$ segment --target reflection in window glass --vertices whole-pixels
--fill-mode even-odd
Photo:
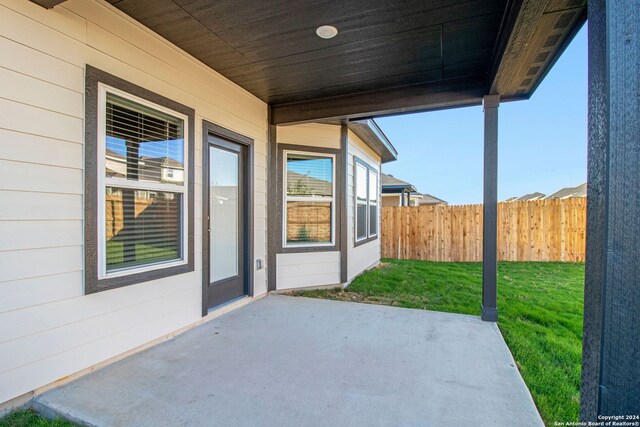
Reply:
[[[333,165],[333,157],[303,153],[286,152],[285,191],[285,215],[286,245],[329,244],[333,242],[333,204],[334,200]]]
[[[313,156],[311,155],[287,153],[287,195],[291,196],[322,197],[332,197],[333,189],[333,171],[332,158]]]
[[[286,230],[288,243],[330,243],[332,239],[331,230],[331,202],[313,202],[289,201],[287,204],[287,228]]]
[[[185,184],[184,119],[164,112],[107,90],[104,108],[104,138],[103,145],[105,158],[104,183],[104,241],[100,242],[100,250],[104,255],[102,267],[105,273],[136,267],[183,259],[183,249],[184,225],[183,221]]]
[[[375,205],[370,205],[369,208],[369,236],[375,236],[377,233],[377,217],[378,207]]]
[[[378,197],[378,178],[377,174],[373,171],[369,171],[369,188],[368,197],[371,203],[377,203]]]
[[[378,211],[378,174],[371,170],[369,172],[369,190],[368,194],[369,208],[369,237],[375,236],[377,233],[378,219],[377,215]]]
[[[107,187],[105,204],[106,214],[106,259],[107,271],[176,259],[180,259],[180,241],[181,195],[177,193],[160,192]]]
[[[130,180],[180,184],[184,183],[184,124],[182,120],[155,110],[111,93],[107,93],[106,110],[106,129],[105,176],[115,178],[125,178]]]
[[[366,219],[367,208],[366,204],[358,204],[356,209],[357,233],[357,239],[362,239],[367,237],[366,227],[367,217]]]
[[[356,163],[356,197],[358,202],[366,202],[367,198],[367,169],[362,165]]]
[[[209,225],[211,230],[210,235],[210,280],[214,282],[236,276],[240,270],[239,259],[239,251],[241,243],[240,217],[241,213],[240,163],[241,159],[238,153],[211,146],[209,152],[210,159],[209,166],[210,187],[209,210],[210,218]]]
[[[371,167],[357,161],[355,163],[354,181],[355,191],[355,225],[356,241],[363,240],[376,236],[378,227],[378,173]]]

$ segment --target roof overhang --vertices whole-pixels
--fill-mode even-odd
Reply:
[[[316,0],[301,0],[283,5],[282,0],[265,0],[261,2],[223,2],[211,0],[107,0],[116,8],[129,15],[270,105],[272,124],[282,124],[359,119],[412,112],[479,105],[484,95],[499,95],[502,101],[528,99],[586,19],[586,0],[481,0],[465,1],[445,0],[436,2],[395,0],[372,2],[368,0],[351,0],[333,3],[330,7],[318,7]],[[316,27],[327,24],[335,25],[340,31],[335,38],[324,40],[315,35]],[[44,5],[59,3],[54,0],[32,0]]]
[[[395,148],[373,119],[367,119],[363,120],[349,121],[348,128],[352,131],[381,158],[381,162],[384,163],[390,162],[396,160],[398,154]]]
[[[382,193],[385,194],[397,194],[407,192],[411,193],[413,192],[417,192],[417,191],[412,185],[406,186],[395,186],[383,185],[382,188]]]

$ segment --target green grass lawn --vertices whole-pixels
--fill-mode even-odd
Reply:
[[[72,427],[76,425],[60,419],[53,420],[49,420],[40,416],[34,410],[21,410],[9,414],[5,417],[0,419],[0,427]]]
[[[573,263],[500,262],[498,269],[498,293],[499,327],[541,414],[546,424],[551,424],[555,421],[578,421],[582,338],[584,264]],[[347,289],[297,291],[295,295],[389,305],[401,307],[480,315],[482,271],[481,263],[449,263],[418,261],[383,260],[382,266],[364,273],[355,279]]]

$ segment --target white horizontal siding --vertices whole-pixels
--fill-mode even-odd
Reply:
[[[72,194],[83,194],[83,171],[79,169],[73,169],[62,167],[39,164],[0,160],[0,190],[27,191],[38,192]]]
[[[0,351],[0,403],[146,343],[199,319],[201,309],[202,203],[201,196],[202,154],[202,119],[253,138],[255,146],[255,257],[266,260],[267,107],[264,103],[105,2],[94,0],[68,1],[50,11],[24,0],[0,0],[0,182]],[[90,295],[83,295],[84,94],[85,90],[84,71],[87,63],[196,110],[195,145],[195,272]],[[255,271],[254,295],[266,292],[266,270]]]
[[[125,330],[145,321],[161,317],[165,314],[192,308],[191,302],[202,289],[196,286],[159,298],[154,299],[117,310],[110,310],[106,313],[70,323],[65,326],[65,334],[60,334],[57,328],[48,329],[29,335],[25,335],[11,341],[0,342],[0,375],[9,367],[18,367],[27,365],[34,362],[111,335],[113,330]],[[25,350],[20,354],[11,351],[16,345]],[[104,328],[103,324],[109,324],[112,328]]]
[[[0,283],[6,281],[57,274],[81,270],[83,263],[83,255],[82,246],[66,246],[49,248],[8,251],[0,252],[0,265],[4,266],[0,270]],[[7,328],[13,325],[6,325]]]
[[[278,254],[276,259],[277,261],[277,286],[278,290],[315,286],[332,285],[340,283],[340,251],[329,251],[327,252],[311,252]]]
[[[48,54],[7,38],[0,37],[0,49],[3,53],[0,57],[0,67],[22,73],[35,79],[39,79],[50,84],[69,89],[78,93],[84,93],[84,68],[67,62],[54,56]],[[3,8],[2,13],[12,13]],[[34,67],[34,64],[39,64],[39,67]]]
[[[82,119],[84,118],[83,109],[83,94],[39,79],[34,77],[4,68],[0,68],[0,92],[3,98],[14,101],[48,110]]]
[[[380,173],[380,158],[353,133],[349,130],[348,159],[349,163],[347,176],[348,232],[348,272],[347,276],[349,281],[365,270],[379,263],[381,250],[380,241],[379,237],[373,241],[360,245],[356,247],[354,242],[355,228],[354,217],[355,213],[354,200],[354,166],[355,162],[354,158],[357,157],[368,164]],[[378,230],[380,230],[380,210],[378,213]]]
[[[9,130],[0,129],[0,159],[36,163],[45,165],[56,166],[79,169],[83,169],[83,148],[82,144],[57,140]]]
[[[303,145],[313,147],[319,147],[340,149],[340,126],[336,125],[319,124],[311,123],[309,124],[304,124],[284,126],[279,126],[276,133],[277,137],[277,143],[282,144]]]
[[[340,251],[332,251],[330,252],[310,252],[277,254],[277,290],[340,284]],[[340,126],[333,125],[309,123],[305,124],[285,126],[278,126],[277,133],[277,144],[301,145],[309,147],[309,151],[313,151],[313,147],[340,149]]]
[[[9,100],[0,97],[0,128],[30,134],[79,143],[83,142],[83,120],[79,118],[70,116],[59,112],[43,109],[38,107]]]
[[[89,343],[38,361],[17,369],[0,374],[0,383],[2,387],[0,391],[0,401],[14,394],[20,395],[39,387],[43,384],[48,384],[61,379],[60,372],[74,373],[130,350],[155,339],[171,333],[180,327],[188,325],[198,313],[191,308],[181,311],[164,315],[147,321],[140,319],[128,329],[120,330],[113,334]],[[10,394],[5,390],[11,390]]]
[[[49,248],[71,246],[80,246],[83,244],[82,229],[82,221],[78,220],[62,220],[58,221],[50,220],[45,221],[4,221],[0,222],[0,252],[5,251],[15,251],[19,250]]]
[[[82,271],[75,271],[43,276],[5,282],[0,283],[0,314],[9,311],[48,303],[82,295]]]
[[[6,208],[0,209],[0,221],[5,220],[79,220],[83,218],[83,199],[81,195],[64,194],[56,193],[43,193],[12,191],[6,191],[0,190],[0,205]]]
[[[348,275],[348,280],[351,280],[364,271],[379,264],[380,258],[380,240],[378,239],[371,242],[352,248],[349,254]]]

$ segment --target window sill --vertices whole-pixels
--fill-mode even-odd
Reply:
[[[194,271],[193,263],[182,264],[178,265],[163,265],[151,270],[146,271],[120,275],[116,277],[111,276],[101,279],[96,278],[85,283],[85,295],[132,285],[182,274],[188,273]]]
[[[162,262],[158,262],[150,264],[134,267],[118,269],[107,273],[99,277],[99,280],[102,280],[127,276],[144,273],[156,270],[164,269],[172,267],[180,266],[189,264],[185,260],[181,259],[176,259]]]
[[[278,253],[299,253],[318,252],[322,252],[341,251],[337,244],[330,244],[332,245],[302,246],[286,246],[282,247]]]
[[[354,247],[356,247],[369,243],[378,239],[378,235],[370,237],[360,240],[356,240],[354,243]]]

